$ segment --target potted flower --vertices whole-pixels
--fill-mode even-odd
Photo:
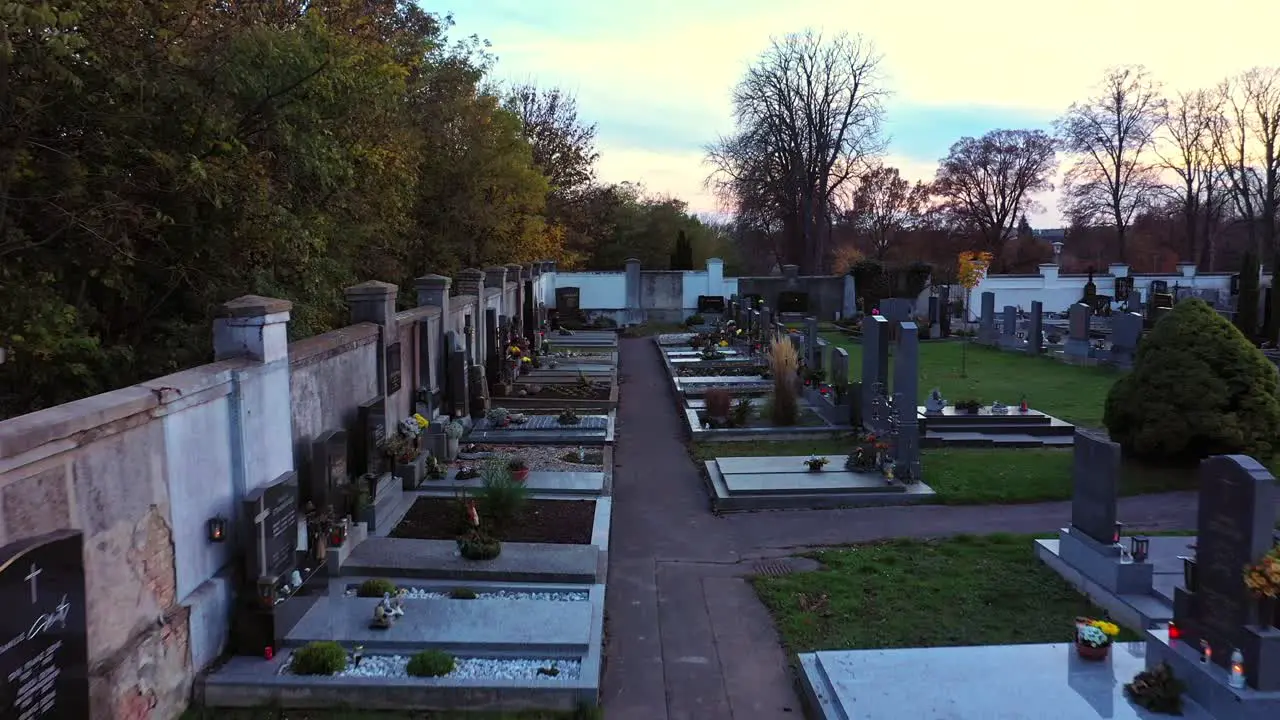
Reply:
[[[425,469],[426,478],[430,480],[441,480],[445,478],[447,474],[447,466],[437,456],[431,456],[427,458]]]
[[[1109,649],[1119,632],[1119,627],[1115,624],[1105,620],[1082,617],[1077,617],[1076,622],[1076,634],[1075,643],[1077,652],[1080,657],[1087,660],[1100,661],[1108,657]]]
[[[494,427],[507,427],[510,423],[510,411],[502,407],[494,407],[486,412],[486,418]]]
[[[460,420],[456,419],[450,422],[445,426],[444,431],[446,438],[446,460],[451,461],[457,458],[459,451],[459,443],[460,439],[465,432],[466,427]]]
[[[507,468],[515,482],[523,483],[527,478],[530,471],[528,464],[523,458],[516,457],[510,459],[507,464]]]
[[[1244,580],[1247,588],[1257,601],[1258,619],[1257,624],[1266,627],[1280,627],[1280,546],[1275,546],[1255,563],[1245,569]]]
[[[527,356],[522,356],[520,364],[520,375],[526,375],[530,373],[532,369],[532,362],[531,358]]]
[[[980,411],[982,404],[980,400],[970,398],[956,402],[954,406],[957,412],[963,412],[971,414],[976,414]]]
[[[827,457],[811,456],[803,462],[808,468],[809,472],[821,472],[824,466],[830,462]]]
[[[567,408],[560,413],[557,420],[560,425],[576,425],[580,423],[580,417],[575,409],[571,408]]]

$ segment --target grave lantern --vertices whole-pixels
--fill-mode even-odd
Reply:
[[[210,542],[215,543],[220,543],[225,542],[227,526],[227,520],[224,516],[218,515],[208,520],[208,537]]]
[[[347,528],[345,523],[335,523],[330,527],[329,538],[329,545],[333,547],[341,547],[345,542],[347,538]]]
[[[1150,539],[1144,536],[1133,536],[1131,539],[1131,555],[1135,563],[1141,563],[1145,562],[1149,554],[1149,547]]]
[[[1168,630],[1169,638],[1172,640],[1180,639],[1182,633],[1176,623],[1171,620],[1168,624]]]
[[[1115,522],[1113,530],[1113,535],[1112,540],[1113,544],[1120,544],[1121,538],[1122,533],[1123,523],[1119,522]]]
[[[1197,591],[1197,581],[1196,562],[1195,558],[1187,556],[1181,556],[1180,558],[1183,562],[1183,583],[1186,590],[1193,593]]]
[[[263,607],[269,608],[274,607],[277,599],[277,579],[273,577],[260,577],[257,582],[257,592],[259,600]]]

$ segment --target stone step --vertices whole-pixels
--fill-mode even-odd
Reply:
[[[593,545],[563,545],[516,543],[503,543],[500,557],[487,561],[473,561],[464,559],[459,555],[455,541],[376,537],[367,539],[353,549],[340,570],[343,576],[354,575],[432,579],[562,583],[592,583],[596,581],[601,550]]]
[[[494,599],[459,600],[447,599],[405,600],[405,615],[387,630],[369,628],[379,598],[327,597],[317,602],[286,636],[284,645],[298,646],[317,641],[334,640],[346,646],[361,645],[369,652],[433,648],[461,654],[512,653],[533,657],[570,656],[579,657],[585,653],[590,641],[593,603]]]
[[[1074,436],[1075,428],[1071,425],[1063,423],[1057,424],[1023,424],[1019,425],[979,424],[960,426],[949,425],[937,426],[930,422],[925,425],[929,432],[936,432],[940,434],[956,433],[992,435],[1025,435],[1048,436],[1060,435],[1070,437]]]

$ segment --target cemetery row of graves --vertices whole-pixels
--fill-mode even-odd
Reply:
[[[1146,321],[1137,313],[1098,318],[1082,303],[1069,309],[1066,343],[1044,341],[1046,319],[1035,305],[1027,318],[1008,307],[998,325],[988,296],[973,349],[955,341],[921,340],[915,324],[886,312],[865,316],[856,332],[824,330],[814,318],[773,317],[766,305],[731,301],[720,321],[656,339],[714,508],[720,512],[939,502],[987,502],[1072,498],[1071,525],[1053,537],[1001,536],[934,541],[901,541],[816,553],[821,571],[755,580],[789,651],[797,653],[807,699],[820,717],[887,717],[936,712],[938,706],[1007,712],[1028,698],[991,693],[986,679],[997,665],[1053,709],[1046,717],[1140,717],[1138,709],[1183,712],[1187,717],[1263,718],[1280,711],[1280,602],[1264,593],[1280,588],[1276,483],[1265,467],[1245,456],[1216,457],[1193,470],[1173,470],[1122,460],[1120,446],[1096,431],[1076,427],[1049,411],[1097,427],[1107,388],[1130,367]],[[1117,503],[1122,495],[1195,488],[1200,491],[1198,528],[1174,535],[1149,536],[1126,530]],[[928,667],[938,691],[900,681]],[[1245,567],[1267,576],[1260,591],[1246,584]],[[976,389],[1000,392],[1008,401],[978,400]],[[949,400],[940,388],[957,387],[967,394]],[[1031,486],[1030,494],[998,490],[1013,485]]]

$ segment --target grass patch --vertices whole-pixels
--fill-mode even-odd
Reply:
[[[1072,497],[1073,452],[1069,449],[927,449],[922,452],[924,480],[937,494],[936,503],[956,505],[1007,504],[1068,500]],[[833,440],[737,443],[698,443],[691,446],[691,454],[698,463],[717,457],[743,457],[821,455],[827,456],[838,466],[851,449],[850,440]],[[1132,495],[1198,489],[1197,471],[1193,469],[1156,468],[1127,460],[1122,466],[1121,495]]]
[[[266,708],[260,709],[248,709],[199,708],[187,710],[179,720],[592,720],[603,717],[598,710],[585,708],[575,712],[536,711],[519,713],[374,711],[337,709],[329,710],[286,710]]]
[[[819,650],[924,647],[1032,643],[1071,642],[1077,615],[1103,616],[1083,595],[1034,557],[1031,536],[999,534],[985,537],[962,536],[947,540],[903,540],[820,551],[814,555],[824,566],[823,570],[780,577],[754,577],[756,591],[770,611],[787,648],[793,653]],[[1133,633],[1123,629],[1120,641],[1138,639]]]
[[[691,332],[683,323],[668,323],[646,322],[630,326],[622,330],[621,335],[628,338],[647,337],[663,334],[678,334]],[[553,345],[560,345],[553,340]]]
[[[1115,370],[1099,367],[1072,366],[1052,359],[1031,357],[972,344],[967,348],[967,377],[961,377],[961,355],[965,350],[961,341],[921,343],[919,347],[920,378],[918,403],[922,404],[934,387],[938,387],[950,402],[974,397],[986,404],[996,401],[1015,406],[1024,395],[1032,408],[1084,427],[1100,427],[1107,391],[1120,376]],[[823,335],[829,342],[846,349],[850,357],[850,379],[861,378],[861,347],[842,334],[828,333]]]

